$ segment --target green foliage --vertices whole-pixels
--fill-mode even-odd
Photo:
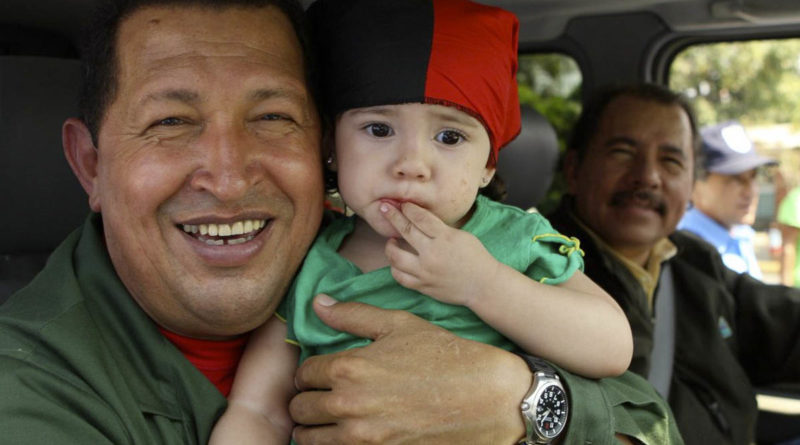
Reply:
[[[800,39],[781,39],[709,44],[692,46],[678,55],[672,65],[670,73],[670,87],[687,95],[693,103],[701,126],[736,118],[746,126],[793,122],[797,122],[800,118]]]
[[[547,118],[555,130],[559,141],[559,149],[563,153],[570,132],[581,110],[580,91],[582,78],[578,66],[570,57],[560,54],[521,55],[518,76],[519,95],[521,103],[532,107]],[[556,207],[565,189],[563,178],[558,172],[544,200],[536,206],[545,214]]]

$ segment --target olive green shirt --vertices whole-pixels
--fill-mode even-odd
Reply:
[[[53,254],[44,270],[29,285],[13,295],[0,309],[0,442],[12,444],[116,444],[205,444],[215,421],[226,405],[225,397],[158,331],[156,326],[131,297],[115,273],[103,243],[100,218],[95,215],[79,231],[73,232]]]
[[[13,295],[0,309],[0,439],[4,443],[60,445],[69,444],[206,444],[213,424],[226,406],[224,397],[158,330],[156,326],[129,295],[114,271],[103,242],[101,219],[94,214],[54,252],[46,267],[30,285]],[[594,381],[560,372],[573,402],[565,444],[615,444],[614,432],[622,432],[650,444],[682,443],[665,404],[644,379],[628,373],[619,378]]]

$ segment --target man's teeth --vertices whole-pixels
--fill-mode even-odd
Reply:
[[[205,224],[193,225],[183,224],[182,228],[186,233],[190,233],[195,235],[200,234],[196,238],[210,245],[231,245],[243,243],[253,239],[257,232],[266,225],[266,220],[245,220],[243,221],[238,221],[232,224]],[[234,237],[238,238],[224,239],[219,239],[219,237]],[[211,239],[206,237],[218,237],[215,239]]]

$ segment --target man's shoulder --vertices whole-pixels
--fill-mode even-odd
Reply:
[[[686,212],[678,225],[678,230],[691,232],[710,243],[716,246],[725,246],[731,238],[727,230],[722,226],[696,207],[693,207]]]
[[[675,256],[676,260],[706,260],[720,256],[715,247],[696,234],[685,230],[679,230],[672,233],[668,238],[674,243],[678,250]]]

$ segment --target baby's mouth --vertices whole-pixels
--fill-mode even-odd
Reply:
[[[241,244],[251,240],[260,233],[267,224],[269,220],[258,220],[248,219],[226,224],[209,223],[207,224],[180,224],[177,226],[190,236],[208,245],[216,246]]]

